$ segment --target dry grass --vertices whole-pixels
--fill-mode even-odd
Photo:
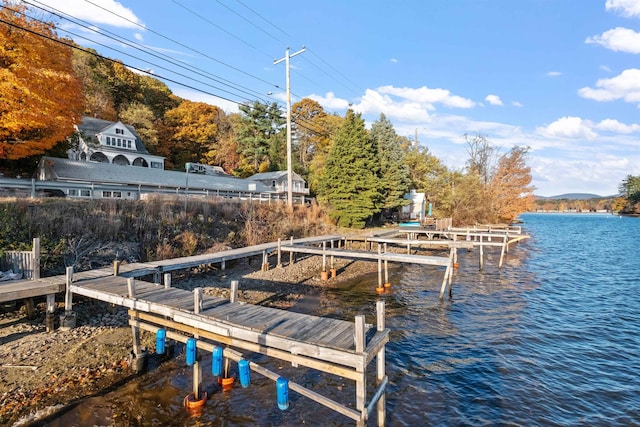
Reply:
[[[141,262],[180,256],[186,256],[213,251],[217,248],[237,247],[284,239],[327,233],[333,230],[324,212],[315,204],[295,207],[291,210],[281,203],[263,204],[217,198],[211,199],[189,200],[186,213],[183,201],[174,197],[158,196],[141,201],[111,200],[41,199],[36,200],[15,198],[0,199],[0,249],[30,250],[33,237],[40,237],[43,268],[55,273],[63,272],[65,266],[72,265],[78,270],[111,264],[115,258],[131,262]]]

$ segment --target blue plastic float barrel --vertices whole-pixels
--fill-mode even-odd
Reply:
[[[158,329],[156,335],[156,353],[162,356],[165,352],[166,338],[166,331],[163,329]]]
[[[221,347],[215,346],[212,352],[212,375],[217,376],[221,376],[223,367],[223,348]]]
[[[197,352],[196,339],[194,338],[188,338],[186,344],[186,362],[188,366],[189,366],[193,365],[196,361]]]
[[[289,389],[288,384],[288,379],[281,377],[279,377],[276,382],[277,396],[277,400],[279,409],[284,410],[288,409],[289,404],[288,397],[288,393]]]
[[[250,362],[244,359],[240,359],[238,363],[239,374],[241,386],[245,388],[247,388],[250,384],[250,368],[249,364]]]

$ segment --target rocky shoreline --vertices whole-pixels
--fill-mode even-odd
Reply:
[[[0,425],[29,425],[81,399],[99,394],[136,376],[130,365],[131,335],[126,309],[83,298],[77,298],[74,303],[78,326],[70,331],[56,330],[50,333],[45,332],[44,301],[37,305],[39,316],[33,320],[27,319],[23,309],[17,310],[5,309],[0,315]],[[225,271],[217,269],[183,271],[173,277],[173,286],[191,290],[202,286],[205,294],[225,297],[229,297],[229,287],[232,279],[240,282],[238,299],[249,303],[304,312],[317,312],[318,308],[314,301],[323,289],[375,270],[375,263],[364,261],[353,262],[337,259],[336,266],[340,272],[337,278],[324,282],[320,277],[321,262],[319,257],[306,257],[289,266],[260,271],[260,260],[244,260],[228,265]],[[142,333],[142,345],[153,349],[155,337],[148,333]],[[63,308],[63,301],[58,301],[58,314]]]

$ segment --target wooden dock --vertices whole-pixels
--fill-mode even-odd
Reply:
[[[378,424],[383,426],[386,419],[384,393],[388,380],[385,373],[384,350],[389,338],[389,330],[384,328],[384,302],[380,301],[377,307],[377,327],[365,324],[364,316],[356,316],[354,322],[312,316],[271,308],[237,302],[237,281],[233,284],[230,300],[203,295],[202,288],[189,291],[118,276],[111,276],[78,280],[70,270],[67,304],[68,311],[72,309],[71,295],[80,295],[129,308],[130,320],[134,338],[134,354],[140,355],[139,329],[155,332],[161,328],[169,329],[171,338],[184,341],[189,335],[197,337],[199,348],[212,352],[214,346],[226,346],[243,351],[259,353],[292,363],[296,368],[301,366],[356,381],[355,407],[337,402],[295,383],[289,383],[291,389],[363,425],[377,407]],[[366,369],[376,359],[377,387],[367,402]],[[276,381],[278,374],[252,362],[249,367],[256,372]],[[245,356],[231,348],[225,348],[225,357],[236,361]],[[199,396],[201,373],[194,372],[194,395]]]

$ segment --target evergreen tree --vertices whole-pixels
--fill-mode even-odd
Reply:
[[[348,110],[345,120],[337,132],[335,140],[328,156],[323,176],[320,183],[320,199],[328,205],[329,211],[329,216],[341,226],[357,228],[363,228],[367,219],[380,210],[381,194],[380,195],[379,165],[377,161],[377,149],[368,135],[364,125],[364,121],[359,114],[355,114],[352,110]]]
[[[395,131],[391,122],[386,118],[384,114],[381,114],[379,120],[372,125],[370,136],[378,150],[378,156],[380,168],[380,189],[383,197],[382,204],[382,209],[393,210],[409,203],[403,196],[409,191],[410,182],[410,175],[408,167],[405,162],[405,157],[400,142],[399,138]]]
[[[253,105],[243,105],[239,107],[243,114],[238,131],[238,149],[243,159],[245,172],[251,174],[260,171],[273,170],[286,163],[286,148],[282,140],[285,136],[282,127],[285,122],[280,110],[276,103],[269,105],[255,101]]]

